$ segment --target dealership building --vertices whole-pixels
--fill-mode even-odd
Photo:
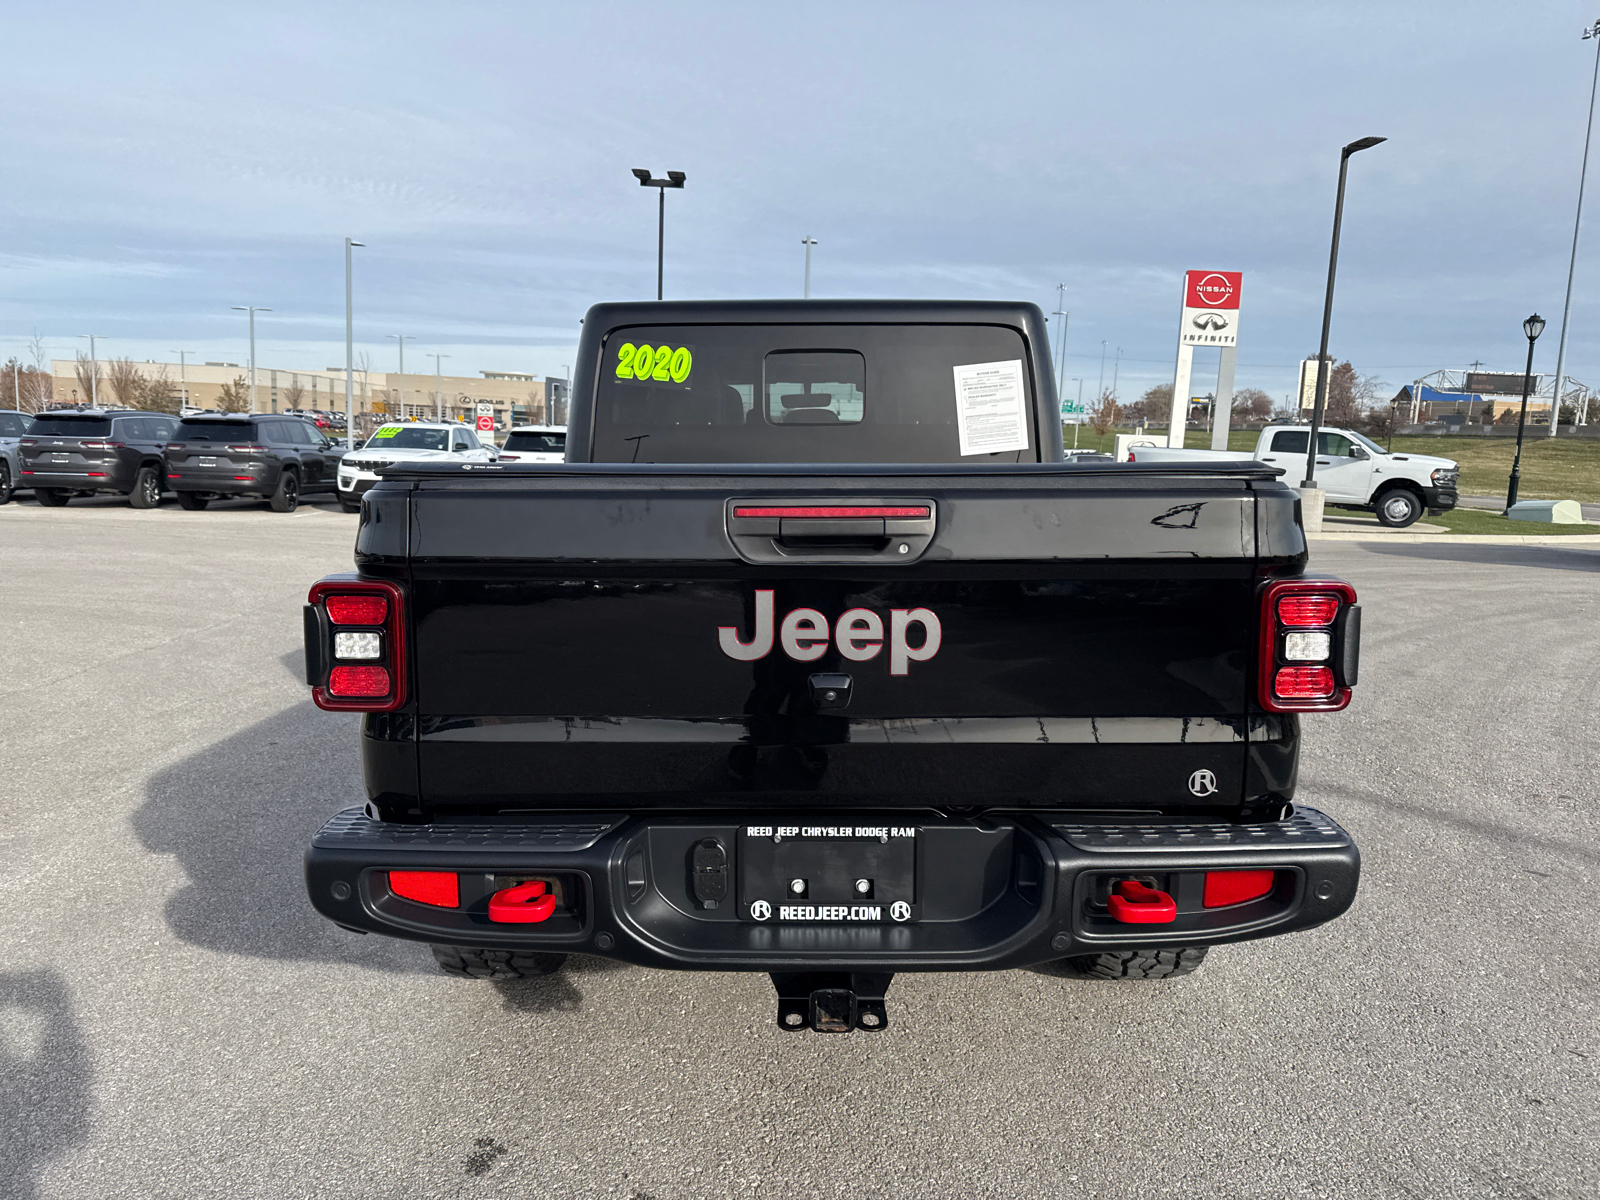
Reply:
[[[352,399],[355,413],[368,415],[363,426],[380,419],[451,420],[474,421],[484,403],[492,408],[496,427],[503,430],[513,424],[542,424],[553,414],[557,423],[565,423],[566,381],[524,373],[485,371],[476,376],[358,372],[354,374]],[[292,409],[345,410],[345,369],[293,370],[257,366],[254,399],[247,407],[259,412],[278,412]],[[225,386],[239,382],[249,391],[249,367],[233,362],[146,362],[135,364],[146,378],[164,377],[182,408],[211,409],[222,407],[218,400]],[[53,401],[57,404],[90,403],[78,377],[76,360],[53,360]],[[101,405],[119,402],[107,377],[107,364],[103,361],[96,390]]]

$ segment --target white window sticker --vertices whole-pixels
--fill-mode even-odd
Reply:
[[[980,364],[956,365],[953,369],[958,416],[960,452],[965,455],[1024,450],[1029,447],[1025,404],[1026,394],[1021,359]]]

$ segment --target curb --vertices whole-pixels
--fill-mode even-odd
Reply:
[[[1307,541],[1424,543],[1442,545],[1505,545],[1568,546],[1575,549],[1600,549],[1600,535],[1536,535],[1524,536],[1502,535],[1420,534],[1395,533],[1390,535],[1362,532],[1322,532],[1306,534]]]

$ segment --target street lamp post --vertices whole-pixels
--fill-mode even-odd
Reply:
[[[1062,323],[1060,339],[1060,352],[1058,356],[1058,398],[1064,387],[1064,364],[1067,329],[1070,319],[1070,314],[1064,310],[1064,295],[1065,283],[1058,284],[1058,308],[1051,315],[1062,317]]]
[[[809,234],[802,238],[802,243],[805,247],[805,265],[803,297],[809,299],[810,293],[811,265],[812,248],[819,243],[813,238]]]
[[[399,365],[396,388],[391,389],[395,395],[400,411],[397,416],[403,419],[405,415],[404,411],[403,394],[404,360],[404,340],[416,340],[416,335],[389,334],[385,337],[396,339],[399,349]]]
[[[91,359],[91,406],[98,408],[97,392],[98,376],[98,362],[96,352],[96,339],[104,335],[83,334],[78,336],[86,338],[90,341]]]
[[[346,448],[348,452],[354,450],[353,389],[353,304],[352,281],[352,258],[351,251],[353,247],[364,247],[364,244],[346,237],[344,241],[345,253],[345,287],[346,361],[345,396],[346,402]]]
[[[442,359],[451,356],[447,354],[431,353],[427,356],[435,358],[436,368],[436,420],[443,424],[442,403],[442,380],[440,364]]]
[[[652,178],[651,173],[645,169],[632,169],[632,173],[640,182],[643,187],[658,187],[660,200],[658,223],[658,301],[663,299],[664,247],[664,193],[667,188],[683,189],[687,175],[680,171],[668,171],[665,179]]]
[[[247,311],[249,315],[249,361],[250,383],[250,410],[252,414],[259,412],[256,384],[256,364],[254,326],[254,317],[256,312],[272,312],[272,309],[259,306],[230,306],[236,311]]]
[[[1328,380],[1328,349],[1342,213],[1346,182],[1348,160],[1355,153],[1387,141],[1382,137],[1365,137],[1342,147],[1321,338],[1317,370],[1317,380],[1312,419],[1308,442],[1305,475],[1301,485],[1303,489],[1314,489],[1318,433],[1324,413]]]
[[[1582,40],[1597,40],[1596,61],[1591,86],[1591,101],[1589,106],[1574,228],[1567,284],[1560,332],[1550,421],[1549,436],[1557,437],[1561,394],[1564,381],[1564,359],[1567,340],[1569,316],[1579,239],[1586,174],[1591,139],[1597,87],[1600,87],[1600,20],[1583,31]]]
[[[182,407],[189,406],[189,395],[187,389],[186,366],[186,355],[194,351],[174,350],[180,357],[180,415]]]
[[[1528,341],[1528,351],[1518,428],[1516,452],[1509,480],[1506,508],[1508,512],[1517,502],[1520,479],[1520,464],[1526,420],[1528,399],[1531,388],[1533,358],[1535,342],[1544,330],[1546,323],[1536,312],[1523,322],[1523,328]]]

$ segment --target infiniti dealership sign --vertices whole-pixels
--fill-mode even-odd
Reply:
[[[1190,271],[1186,273],[1184,302],[1180,327],[1180,345],[1232,347],[1236,345],[1242,276],[1240,272]]]

